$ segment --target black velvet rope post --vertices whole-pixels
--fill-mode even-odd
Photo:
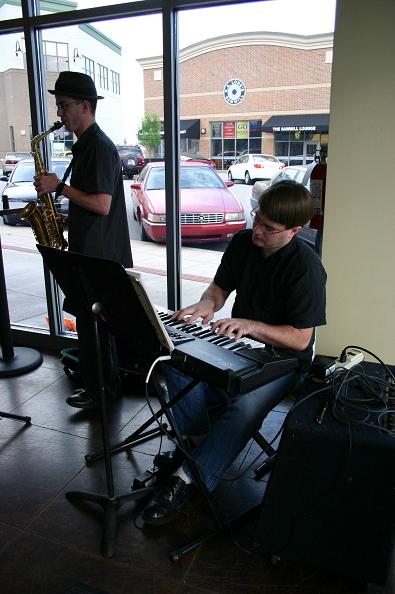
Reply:
[[[0,378],[6,377],[10,377],[29,372],[37,368],[42,363],[43,359],[42,353],[33,349],[24,347],[13,347],[10,323],[6,288],[2,253],[1,237],[0,240],[0,344],[2,353],[0,359]],[[29,417],[21,417],[7,413],[0,413],[0,416],[12,418],[19,420],[25,420]],[[0,216],[3,212],[4,211],[0,211]]]

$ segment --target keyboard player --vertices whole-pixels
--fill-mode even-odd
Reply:
[[[229,337],[239,339],[246,335],[265,344],[280,354],[292,355],[298,359],[299,368],[246,394],[228,394],[228,404],[220,419],[211,425],[206,407],[222,397],[204,380],[172,407],[173,417],[181,435],[188,436],[194,445],[193,457],[201,477],[209,492],[216,488],[221,478],[248,441],[261,426],[265,417],[303,377],[312,359],[315,327],[326,324],[325,309],[326,273],[317,254],[298,237],[298,233],[313,215],[313,205],[310,193],[303,185],[286,180],[262,191],[253,216],[253,228],[235,234],[224,254],[213,281],[202,295],[200,301],[175,313],[174,318],[192,323],[196,320],[205,324],[212,321],[215,313],[221,309],[230,294],[235,290],[236,294],[231,318],[219,319],[212,324],[212,330]],[[178,468],[142,511],[144,523],[152,525],[164,524],[174,519],[193,493],[195,486],[192,472],[185,461],[180,467],[177,463],[178,454],[166,453]],[[174,396],[191,380],[172,367],[166,365],[165,378],[170,398]]]

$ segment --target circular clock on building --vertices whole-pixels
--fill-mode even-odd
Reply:
[[[223,91],[224,100],[230,105],[236,105],[241,103],[244,99],[246,95],[246,86],[242,80],[235,78],[228,81],[225,85]]]

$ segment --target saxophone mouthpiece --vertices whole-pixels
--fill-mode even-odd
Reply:
[[[62,126],[63,128],[63,123],[60,121],[56,121],[58,122],[55,122],[51,128],[51,131],[57,130],[61,128]]]

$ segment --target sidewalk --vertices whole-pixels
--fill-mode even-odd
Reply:
[[[36,248],[36,243],[31,228],[22,226],[12,227],[1,225],[0,232],[11,323],[16,324],[30,325],[40,328],[47,328],[45,320],[47,313],[46,300],[41,256]],[[166,246],[160,244],[131,240],[131,244],[134,262],[134,270],[139,272],[151,301],[159,307],[167,308]],[[214,276],[222,255],[219,251],[189,247],[183,247],[181,256],[182,266],[182,305],[186,306],[197,301]],[[232,298],[221,313],[221,317],[228,317],[233,302]]]

